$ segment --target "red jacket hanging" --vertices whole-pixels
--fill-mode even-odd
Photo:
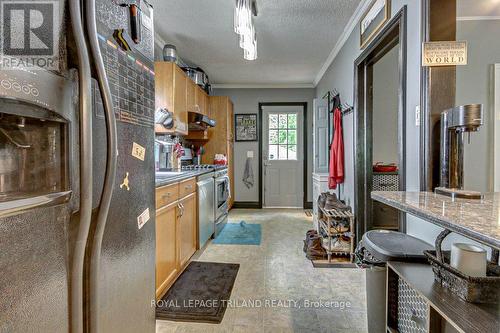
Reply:
[[[334,113],[333,126],[334,124],[334,133],[332,142],[330,148],[329,175],[329,189],[335,189],[337,185],[343,183],[344,179],[344,148],[343,139],[342,120],[342,116],[341,112],[339,108],[335,108]]]

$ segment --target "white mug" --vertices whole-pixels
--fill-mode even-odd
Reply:
[[[451,258],[450,262],[451,266],[455,268],[460,271],[466,275],[474,277],[482,277],[486,276],[486,268],[487,264],[486,251],[482,248],[478,246],[472,244],[462,243],[453,243],[451,249]]]

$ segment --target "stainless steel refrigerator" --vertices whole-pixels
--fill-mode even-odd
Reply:
[[[57,56],[58,66],[54,69],[0,69],[0,332],[153,332],[155,328],[155,309],[151,302],[155,300],[154,135],[153,9],[146,1],[60,0],[55,13],[59,27]]]

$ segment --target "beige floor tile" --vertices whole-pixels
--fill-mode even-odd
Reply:
[[[366,309],[365,276],[363,270],[347,269],[314,268],[306,258],[302,250],[304,233],[312,227],[312,220],[306,216],[302,210],[252,210],[236,209],[231,211],[229,219],[233,222],[259,223],[263,226],[261,246],[219,245],[210,243],[202,253],[196,256],[196,260],[233,263],[240,263],[240,269],[232,291],[231,300],[238,301],[240,306],[244,300],[248,307],[228,308],[221,324],[204,324],[157,321],[157,332],[165,333],[176,332],[310,332],[366,332]],[[351,308],[334,308],[326,309],[314,306],[307,308],[303,306],[307,300],[309,305],[320,300],[327,302],[350,302]],[[266,301],[268,305],[278,301],[286,302],[292,300],[297,302],[298,306],[289,308],[264,306]],[[255,308],[250,302],[259,299],[263,306]]]

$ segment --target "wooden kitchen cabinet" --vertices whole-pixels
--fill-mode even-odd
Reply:
[[[209,129],[209,141],[204,145],[205,151],[204,155],[202,155],[202,162],[206,164],[213,164],[215,154],[224,154],[228,160],[228,173],[230,180],[231,197],[228,203],[230,209],[234,202],[234,117],[233,103],[228,96],[209,96],[209,111],[210,117],[216,120],[216,126]]]
[[[198,226],[197,205],[196,177],[157,188],[156,191],[156,298],[160,299],[175,281],[188,264],[190,259],[196,251],[197,245]]]
[[[195,111],[204,115],[208,115],[206,102],[207,98],[207,94],[206,93],[202,88],[197,85],[195,85],[195,103],[197,110]]]
[[[174,127],[172,131],[174,134],[188,135],[188,111],[187,90],[188,78],[182,70],[175,63],[169,62],[155,62],[155,109],[161,108],[165,108],[174,114]]]
[[[176,224],[178,208],[177,203],[173,203],[156,211],[156,297],[159,297],[163,290],[173,283],[179,272],[176,236],[177,234],[177,222]]]
[[[187,81],[186,88],[187,110],[190,112],[197,112],[196,103],[196,99],[195,94],[196,96],[196,90],[197,86],[192,80],[188,78]]]
[[[197,238],[197,223],[196,200],[196,193],[193,193],[178,202],[181,208],[181,213],[178,219],[179,243],[179,263],[180,267],[185,267],[196,250]]]

